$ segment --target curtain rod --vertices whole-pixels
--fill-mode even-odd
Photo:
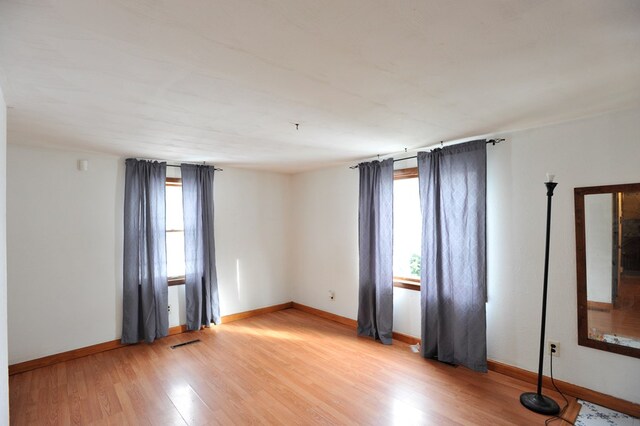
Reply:
[[[491,144],[494,146],[499,143],[506,140],[503,138],[495,138],[491,139],[486,139],[486,144]],[[395,159],[392,161],[394,162],[412,159],[417,158],[417,154],[413,156]],[[433,148],[436,149],[441,149],[444,145],[445,141],[440,141],[440,148]],[[359,168],[359,165],[349,166],[350,169],[355,169]],[[453,145],[457,145],[457,143],[452,143],[448,142],[449,146]],[[428,149],[428,147],[423,148],[419,148],[416,150],[424,149]],[[404,152],[408,152],[407,151],[406,147]],[[385,154],[388,155],[394,155],[392,154]],[[381,157],[378,155],[378,159]],[[462,143],[464,142],[459,142]]]
[[[135,158],[138,160],[150,161],[163,162],[167,163],[167,167],[169,167],[180,168],[182,166],[179,164],[171,164],[169,163],[165,160],[152,159],[142,158]],[[206,162],[198,163],[188,162],[186,162],[182,164],[204,165],[206,165]],[[223,170],[224,169],[214,167],[214,171],[218,171],[222,172]]]
[[[181,166],[182,165],[171,164],[167,164],[167,168],[168,167],[180,168]],[[223,169],[214,167],[214,171],[223,171]],[[182,163],[185,164],[203,165],[205,165],[207,164],[189,163]]]

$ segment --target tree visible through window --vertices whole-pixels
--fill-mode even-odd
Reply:
[[[166,235],[167,273],[169,285],[184,284],[185,280],[184,230],[182,192],[182,184],[180,178],[166,178]]]
[[[420,283],[421,253],[421,216],[419,195],[418,172],[417,168],[395,170],[394,177],[394,243],[393,268],[395,285],[411,289],[417,289]]]

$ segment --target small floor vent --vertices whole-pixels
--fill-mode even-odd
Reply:
[[[174,345],[173,345],[169,348],[174,349],[199,342],[200,342],[200,339],[196,339],[194,340],[188,341]]]

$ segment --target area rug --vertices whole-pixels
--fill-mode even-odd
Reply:
[[[640,426],[640,419],[635,418],[627,415],[586,401],[578,400],[582,407],[574,424],[578,426]]]

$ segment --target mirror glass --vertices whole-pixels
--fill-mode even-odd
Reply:
[[[640,184],[600,187],[576,188],[576,227],[578,262],[578,290],[579,344],[640,357]]]

